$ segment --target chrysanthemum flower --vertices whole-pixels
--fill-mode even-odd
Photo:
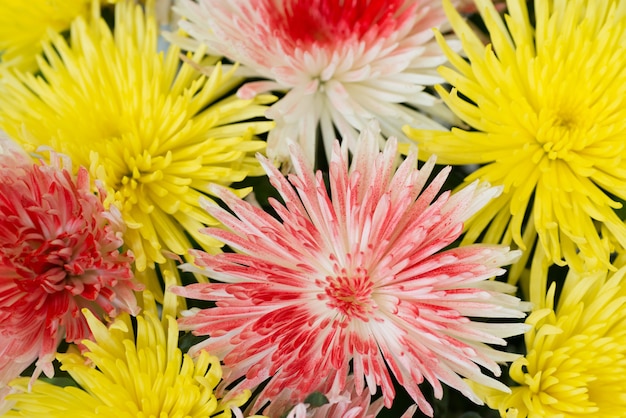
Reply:
[[[563,259],[580,270],[583,257],[608,265],[610,246],[607,241],[626,247],[626,226],[614,211],[621,206],[619,199],[626,199],[626,171],[622,168],[626,153],[626,94],[626,2],[611,0],[560,0],[535,2],[534,15],[530,18],[526,0],[508,0],[508,17],[502,19],[489,0],[475,0],[493,42],[486,47],[446,0],[445,7],[450,21],[462,43],[469,62],[447,47],[440,36],[440,42],[454,68],[441,68],[440,72],[453,87],[450,93],[438,88],[445,101],[456,114],[476,131],[454,129],[450,132],[425,131],[407,128],[407,134],[418,142],[423,159],[434,153],[443,164],[482,164],[480,168],[466,178],[468,184],[478,179],[504,186],[504,193],[468,224],[467,243],[479,239],[485,242],[516,243],[521,249],[531,249],[537,238],[553,262],[563,264]]]
[[[0,389],[38,358],[36,376],[42,369],[48,376],[53,374],[51,362],[61,339],[76,343],[91,335],[81,309],[88,309],[99,317],[112,317],[123,311],[136,313],[138,309],[133,291],[140,288],[132,279],[130,254],[120,253],[122,222],[117,212],[103,209],[102,194],[98,197],[92,191],[87,169],[80,167],[76,179],[71,173],[71,167],[64,166],[60,158],[53,156],[51,165],[33,162],[24,154],[10,152],[0,155]]]
[[[286,418],[376,418],[382,410],[384,405],[382,396],[372,403],[371,395],[365,391],[360,394],[356,395],[356,388],[353,381],[354,376],[350,375],[346,382],[346,390],[333,396],[328,403],[321,405],[312,405],[308,403],[299,403],[289,411]],[[403,415],[397,418],[412,418],[417,409],[417,405],[411,405]],[[263,411],[266,416],[278,416],[277,414],[273,414]],[[271,401],[270,408],[272,407],[275,401]]]
[[[71,23],[77,16],[87,16],[91,0],[33,0],[29,1],[13,0],[0,0],[0,66],[17,68],[23,71],[33,71],[37,69],[36,56],[42,52],[42,43],[49,40],[51,33],[59,33],[69,29]]]
[[[87,349],[84,356],[71,353],[58,355],[62,370],[66,370],[81,387],[70,386],[62,387],[37,380],[28,391],[28,378],[18,379],[11,384],[19,393],[7,397],[15,405],[4,417],[79,418],[111,417],[128,418],[144,417],[177,418],[227,418],[232,416],[231,409],[241,406],[251,396],[248,391],[230,395],[228,399],[218,399],[213,392],[222,375],[219,359],[202,351],[194,360],[178,348],[178,327],[173,315],[176,307],[166,307],[161,321],[156,306],[149,293],[144,296],[145,305],[144,310],[137,318],[136,335],[128,315],[122,315],[108,328],[88,311],[84,311],[95,340],[83,342]]]
[[[493,349],[484,344],[505,344],[504,337],[524,332],[523,324],[478,323],[468,317],[523,317],[518,299],[505,293],[514,289],[510,285],[486,279],[505,273],[501,267],[514,261],[519,253],[500,246],[472,246],[437,252],[457,240],[467,219],[500,191],[477,182],[452,196],[447,192],[436,198],[449,171],[442,171],[420,195],[434,166],[434,158],[418,171],[414,152],[394,172],[397,144],[393,137],[379,154],[377,136],[367,131],[357,140],[362,142],[349,170],[346,153],[336,142],[329,171],[330,195],[327,191],[321,171],[316,176],[297,145],[291,147],[294,174],[287,179],[266,159],[259,157],[271,181],[286,203],[271,202],[282,222],[224,190],[215,191],[235,214],[208,203],[207,210],[230,230],[207,228],[204,232],[226,243],[237,252],[212,256],[195,250],[197,267],[186,265],[187,269],[223,282],[175,288],[178,295],[217,302],[217,307],[196,312],[181,320],[181,327],[211,337],[197,344],[193,351],[207,349],[225,361],[224,386],[247,376],[239,386],[252,387],[268,380],[256,402],[257,408],[287,390],[294,404],[315,391],[344,390],[351,362],[357,395],[364,390],[364,377],[372,395],[380,385],[386,407],[391,405],[395,395],[391,377],[392,373],[425,413],[432,414],[432,407],[426,402],[418,386],[425,378],[434,388],[435,396],[442,397],[442,381],[478,402],[459,375],[502,389],[506,387],[482,373],[479,365],[498,375],[500,369],[496,362],[516,357]]]
[[[328,158],[336,136],[335,129],[344,137],[364,128],[369,119],[379,119],[384,134],[405,137],[399,128],[406,123],[437,129],[442,126],[413,108],[433,113],[444,118],[450,113],[435,97],[425,91],[425,87],[443,81],[435,69],[446,60],[435,42],[432,29],[446,21],[439,0],[359,0],[344,2],[333,0],[235,0],[226,2],[221,0],[182,1],[176,9],[185,19],[179,24],[193,39],[173,38],[187,49],[196,49],[200,43],[208,45],[210,51],[243,64],[246,74],[262,80],[245,84],[238,92],[240,97],[249,98],[259,93],[273,90],[287,92],[266,114],[277,121],[277,127],[269,133],[267,154],[281,162],[288,162],[287,138],[299,139],[308,159],[314,161],[317,148],[317,126],[320,130]]]
[[[52,43],[44,44],[45,60],[39,60],[42,77],[25,74],[3,77],[0,82],[0,128],[27,147],[46,145],[66,154],[77,164],[89,166],[93,176],[102,181],[111,199],[116,202],[128,227],[124,239],[135,255],[138,275],[160,299],[161,290],[152,266],[160,262],[162,270],[176,271],[167,254],[185,255],[188,248],[192,247],[190,236],[207,251],[216,252],[221,244],[197,231],[208,224],[216,224],[199,206],[198,199],[206,194],[210,183],[226,185],[263,172],[253,154],[264,148],[265,143],[254,138],[254,134],[266,131],[273,125],[269,121],[245,122],[252,118],[262,116],[271,97],[261,96],[247,101],[231,97],[219,100],[240,81],[229,74],[223,74],[219,67],[207,78],[194,69],[195,64],[180,63],[180,50],[174,47],[163,53],[157,52],[158,29],[151,6],[145,14],[141,7],[128,0],[117,3],[115,14],[115,28],[113,34],[102,18],[89,25],[81,18],[72,25],[70,44],[60,36],[54,36]],[[198,62],[203,58],[202,52],[188,59]]]
[[[536,307],[525,321],[533,327],[525,336],[527,355],[515,361],[510,368],[510,376],[517,384],[509,395],[476,387],[477,392],[485,398],[490,407],[500,410],[501,415],[512,418],[575,417],[620,418],[626,416],[626,304],[626,261],[623,257],[614,264],[619,268],[616,272],[598,271],[579,273],[571,269],[567,277],[557,305],[555,301],[556,284],[552,285],[547,293],[532,299]],[[534,266],[530,281],[546,283],[547,269]]]

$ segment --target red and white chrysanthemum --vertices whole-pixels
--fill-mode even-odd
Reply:
[[[352,364],[357,395],[364,391],[364,379],[372,395],[380,385],[386,407],[391,405],[395,395],[391,374],[403,385],[424,413],[433,414],[418,386],[425,379],[432,385],[436,396],[442,397],[442,382],[481,403],[460,376],[507,391],[505,386],[482,373],[480,365],[497,375],[501,372],[497,363],[517,357],[491,348],[485,344],[506,344],[503,338],[524,332],[524,325],[477,322],[470,318],[522,318],[522,302],[507,293],[515,288],[488,278],[504,274],[503,266],[512,263],[520,254],[500,246],[476,245],[440,251],[460,237],[464,221],[501,191],[477,182],[453,195],[447,191],[438,196],[449,170],[442,171],[424,190],[435,161],[431,159],[418,171],[415,151],[395,170],[397,142],[391,137],[382,153],[378,148],[379,139],[368,129],[359,136],[360,145],[349,169],[346,148],[335,143],[329,170],[330,194],[321,172],[314,173],[298,146],[290,144],[295,173],[286,178],[267,159],[258,156],[284,203],[271,202],[282,222],[224,189],[215,191],[233,213],[206,202],[206,209],[229,229],[207,228],[204,232],[228,244],[236,252],[211,255],[194,250],[197,267],[186,265],[186,269],[206,275],[223,283],[207,283],[175,288],[177,295],[216,302],[217,307],[193,312],[181,320],[181,328],[211,337],[197,344],[191,352],[205,349],[221,358],[225,364],[224,385],[229,385],[244,376],[241,387],[253,387],[269,379],[253,407],[258,407],[287,390],[293,402],[301,402],[311,392],[343,391]]]
[[[267,152],[270,158],[283,162],[288,161],[287,138],[298,139],[310,161],[315,159],[318,125],[328,158],[336,138],[335,127],[343,138],[365,128],[368,120],[375,118],[379,120],[384,134],[404,138],[401,128],[407,122],[434,129],[442,127],[430,117],[443,121],[451,119],[450,113],[435,97],[425,91],[425,87],[444,82],[435,69],[447,61],[434,40],[432,28],[441,26],[446,20],[439,0],[229,0],[182,0],[175,10],[185,18],[179,24],[191,38],[171,37],[187,49],[196,49],[200,43],[207,45],[211,53],[221,55],[242,64],[242,73],[261,80],[245,84],[237,93],[245,99],[266,91],[285,91],[286,95],[269,109],[267,116],[276,120],[277,126],[269,134]]]
[[[99,317],[114,316],[121,310],[135,313],[138,309],[134,293],[140,287],[134,282],[131,268],[132,256],[128,253],[120,253],[122,224],[119,215],[104,209],[102,191],[97,195],[92,192],[87,170],[81,166],[75,178],[68,163],[53,154],[50,165],[33,162],[26,154],[18,153],[8,147],[0,157],[0,388],[17,376],[35,360],[39,358],[34,378],[42,369],[48,376],[54,372],[51,363],[60,340],[77,343],[90,336],[90,330],[80,310],[87,307]]]

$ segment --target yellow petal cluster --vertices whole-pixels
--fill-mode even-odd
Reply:
[[[626,2],[617,0],[535,0],[532,16],[525,0],[507,0],[507,16],[501,18],[490,0],[475,0],[490,35],[491,43],[485,46],[447,0],[446,12],[463,45],[467,60],[447,46],[440,34],[439,41],[452,65],[439,71],[453,87],[449,93],[439,86],[438,91],[449,106],[473,130],[453,129],[449,132],[422,131],[406,127],[406,131],[420,146],[423,159],[437,153],[439,162],[445,164],[479,164],[479,168],[465,179],[466,184],[478,179],[504,186],[504,193],[487,208],[468,223],[466,241],[516,243],[521,249],[532,249],[537,238],[552,262],[582,268],[584,258],[608,266],[613,245],[626,246],[626,227],[615,212],[626,197],[626,14]],[[525,265],[522,258],[518,271]]]
[[[504,418],[538,418],[549,417],[572,418],[583,417],[606,418],[620,418],[626,416],[626,324],[626,260],[623,256],[615,262],[616,272],[605,270],[581,273],[571,270],[566,278],[556,308],[554,302],[557,283],[552,283],[548,293],[537,292],[532,301],[537,306],[525,322],[533,327],[525,336],[527,355],[512,363],[509,374],[517,386],[511,387],[513,393],[507,394],[483,387],[474,387],[492,409],[498,409]],[[531,286],[538,288],[548,280],[548,270],[545,262],[542,267],[534,263],[531,275]]]
[[[264,149],[265,143],[254,136],[272,128],[272,122],[252,120],[262,116],[272,96],[262,95],[248,101],[225,95],[242,81],[232,75],[232,70],[224,73],[218,63],[208,77],[197,71],[198,66],[216,63],[200,51],[181,62],[179,48],[174,46],[163,52],[157,51],[158,29],[152,4],[145,9],[131,1],[117,2],[113,32],[102,18],[90,22],[80,17],[72,23],[69,42],[57,34],[43,46],[45,59],[40,59],[41,76],[24,73],[6,73],[0,79],[0,128],[31,151],[45,145],[69,156],[75,164],[90,167],[92,176],[102,182],[111,201],[118,206],[128,227],[124,239],[136,257],[137,276],[161,299],[161,290],[153,264],[175,276],[174,254],[185,256],[195,242],[211,254],[219,250],[221,243],[197,231],[207,225],[215,225],[216,221],[200,208],[199,200],[207,195],[210,183],[226,185],[263,173],[253,154]]]
[[[42,42],[49,41],[51,34],[58,33],[68,30],[72,21],[79,16],[87,17],[91,0],[0,0],[0,67],[14,67],[24,71],[33,71],[37,70],[36,56],[42,52]]]
[[[178,326],[172,315],[177,308],[167,303],[175,298],[167,293],[162,321],[158,316],[157,307],[149,292],[144,292],[145,311],[137,317],[136,334],[129,316],[125,314],[117,318],[109,328],[94,317],[88,309],[83,310],[94,336],[94,341],[82,341],[87,349],[84,357],[75,353],[57,354],[62,369],[67,371],[81,387],[71,386],[62,387],[38,380],[28,390],[29,378],[20,378],[11,383],[16,393],[6,398],[14,406],[3,417],[88,418],[102,417],[131,418],[203,418],[212,417],[227,418],[233,416],[231,408],[243,405],[251,395],[249,391],[228,395],[228,399],[218,399],[213,391],[221,380],[222,372],[219,360],[203,351],[193,359],[178,348]]]

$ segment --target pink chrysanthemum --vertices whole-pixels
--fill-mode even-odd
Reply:
[[[241,63],[243,74],[263,79],[245,84],[238,93],[241,97],[248,98],[265,91],[285,91],[286,95],[269,109],[267,116],[276,120],[277,126],[269,134],[267,152],[270,157],[281,162],[288,162],[286,138],[299,139],[308,159],[312,162],[315,157],[318,123],[328,158],[336,136],[335,127],[344,138],[366,127],[368,119],[377,118],[384,134],[404,138],[400,127],[410,121],[425,128],[440,129],[441,125],[432,119],[433,114],[439,120],[450,120],[451,114],[435,97],[424,91],[425,87],[444,82],[435,69],[447,61],[434,40],[432,28],[441,26],[446,20],[439,0],[355,0],[342,2],[335,0],[202,0],[198,1],[182,0],[176,9],[185,19],[179,24],[192,38],[171,37],[187,49],[196,49],[200,43],[208,45],[210,51]],[[418,112],[415,108],[423,110],[426,114]]]
[[[486,344],[505,344],[503,338],[523,332],[525,325],[476,322],[469,317],[524,317],[520,300],[505,293],[515,290],[509,285],[487,279],[505,273],[501,266],[512,263],[520,254],[505,247],[477,245],[437,252],[454,242],[462,232],[463,222],[501,191],[477,182],[453,195],[448,190],[437,197],[449,170],[442,171],[422,193],[434,165],[434,158],[418,171],[415,151],[394,172],[397,143],[392,137],[381,154],[378,149],[378,137],[366,130],[349,169],[346,149],[335,143],[330,166],[330,196],[321,172],[314,174],[297,145],[290,145],[295,173],[286,178],[265,158],[259,157],[274,187],[279,191],[285,203],[271,202],[282,222],[222,189],[215,191],[235,214],[208,203],[206,209],[230,230],[207,228],[204,232],[228,244],[236,253],[211,255],[195,250],[196,266],[183,267],[223,282],[191,285],[174,289],[178,295],[217,302],[217,307],[195,312],[180,321],[183,329],[211,337],[196,345],[192,352],[205,349],[223,359],[225,366],[224,385],[229,385],[245,375],[239,386],[254,387],[269,378],[253,409],[287,390],[293,403],[300,402],[311,392],[343,391],[352,362],[357,395],[364,391],[364,378],[372,395],[380,385],[386,406],[390,406],[395,396],[391,373],[428,415],[433,412],[417,386],[426,378],[441,398],[443,382],[481,403],[460,376],[507,391],[506,387],[482,373],[479,364],[498,376],[500,369],[496,363],[517,357],[490,348]]]
[[[36,376],[42,369],[48,376],[53,373],[51,362],[59,342],[63,338],[69,342],[78,342],[90,336],[89,327],[81,312],[82,307],[90,309],[99,317],[114,316],[121,310],[135,313],[138,309],[133,291],[138,289],[131,272],[132,256],[128,253],[119,253],[122,245],[120,216],[103,209],[101,190],[99,196],[91,192],[89,176],[85,168],[80,167],[75,178],[68,163],[53,155],[51,164],[33,163],[28,156],[9,150],[0,156],[0,389],[38,358]]]

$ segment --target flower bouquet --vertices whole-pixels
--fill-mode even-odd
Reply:
[[[626,417],[626,227],[622,207],[626,194],[626,2],[621,0],[174,0],[100,0],[32,1],[0,0],[0,417],[106,418],[321,417]]]

